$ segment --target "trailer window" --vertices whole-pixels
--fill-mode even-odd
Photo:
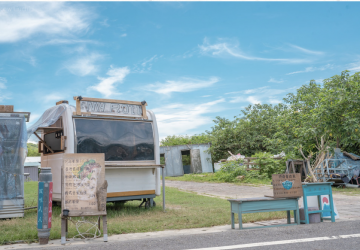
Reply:
[[[77,145],[77,153],[105,153],[105,161],[125,161],[148,160],[154,160],[154,141],[152,124],[148,122],[123,121],[113,120],[81,119],[77,118],[75,121]]]

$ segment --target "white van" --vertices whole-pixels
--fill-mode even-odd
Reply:
[[[41,133],[39,144],[39,150],[41,154],[41,167],[51,167],[53,176],[53,201],[61,201],[61,170],[64,153],[105,153],[105,178],[108,182],[107,201],[114,201],[143,200],[145,207],[153,206],[153,198],[161,193],[160,186],[160,155],[158,130],[155,116],[153,112],[146,109],[146,101],[138,102],[79,97],[73,97],[76,101],[76,107],[69,105],[67,101],[61,101],[55,106],[45,111],[43,115],[36,124],[29,128],[28,133]]]

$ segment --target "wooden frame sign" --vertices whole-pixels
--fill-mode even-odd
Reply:
[[[276,198],[286,198],[301,197],[303,194],[301,179],[301,174],[299,173],[292,173],[290,174],[274,174],[272,175],[273,197]]]
[[[62,204],[62,217],[65,210],[68,210],[68,217],[81,216],[93,216],[106,215],[106,195],[107,183],[105,180],[105,157],[103,153],[101,154],[64,154],[62,172],[62,195],[61,200]]]
[[[76,96],[73,100],[76,100],[76,115],[89,114],[107,116],[118,116],[125,117],[140,118],[147,119],[146,112],[146,102],[140,102],[120,100],[94,98],[93,98]]]

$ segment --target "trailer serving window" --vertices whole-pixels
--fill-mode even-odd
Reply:
[[[77,153],[105,153],[105,161],[143,161],[154,160],[154,137],[152,123],[150,122],[138,121],[114,120],[79,118],[74,118],[76,137],[76,145]]]

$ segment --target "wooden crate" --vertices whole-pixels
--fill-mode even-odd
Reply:
[[[301,174],[299,173],[293,173],[289,174],[276,174],[272,175],[273,195],[274,198],[280,198],[297,197],[301,197],[303,194],[301,179]]]

